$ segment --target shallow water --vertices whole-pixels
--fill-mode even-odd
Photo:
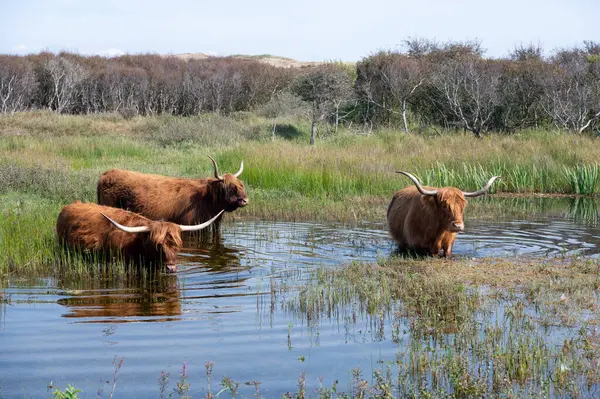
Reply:
[[[10,281],[3,294],[11,301],[0,309],[0,393],[5,397],[49,397],[46,387],[50,383],[64,389],[68,383],[84,390],[83,397],[95,397],[97,389],[104,387],[103,397],[109,397],[114,372],[113,359],[125,358],[116,386],[117,397],[158,397],[159,391],[158,378],[162,370],[171,374],[170,392],[186,361],[192,397],[202,397],[206,392],[205,362],[214,361],[212,391],[218,392],[220,379],[225,375],[237,381],[261,381],[260,392],[266,397],[274,397],[297,388],[297,378],[306,370],[308,388],[315,389],[319,375],[326,387],[339,378],[341,390],[348,391],[349,370],[359,366],[367,377],[380,360],[393,360],[399,346],[391,341],[388,319],[380,327],[361,317],[351,323],[339,319],[323,320],[317,325],[307,326],[300,315],[284,309],[284,298],[272,292],[271,285],[292,287],[301,283],[311,270],[321,267],[334,268],[352,261],[372,261],[390,256],[394,247],[382,223],[354,227],[317,223],[287,223],[247,221],[223,225],[222,241],[207,243],[187,239],[177,274],[144,283],[137,281],[97,281],[74,284],[50,278],[32,285]],[[579,254],[592,257],[600,256],[600,233],[596,203],[574,204],[574,200],[535,200],[537,206],[531,206],[528,200],[500,200],[472,201],[466,216],[466,232],[457,237],[453,253],[462,257],[541,257]],[[241,385],[242,396],[250,396],[255,388]]]

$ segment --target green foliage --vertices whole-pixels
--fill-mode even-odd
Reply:
[[[60,390],[61,389],[57,388],[53,391],[53,398],[58,399],[75,399],[79,398],[78,393],[83,392],[79,389],[74,388],[70,383],[64,391],[60,391]]]
[[[599,172],[600,168],[598,164],[593,164],[589,165],[577,165],[574,167],[564,167],[564,174],[569,184],[571,193],[583,195],[590,195],[595,194],[598,183]]]

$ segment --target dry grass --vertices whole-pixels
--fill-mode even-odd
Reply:
[[[451,280],[457,283],[480,286],[484,285],[493,288],[511,289],[527,287],[539,284],[554,283],[559,280],[570,279],[584,285],[600,288],[600,273],[600,260],[570,258],[529,258],[521,257],[512,259],[508,258],[475,258],[471,259],[431,258],[425,261],[409,259],[399,257],[381,265],[375,264],[372,268],[389,273],[419,273],[425,276],[434,276]]]

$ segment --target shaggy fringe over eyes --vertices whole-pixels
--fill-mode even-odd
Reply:
[[[224,175],[224,185],[227,196],[228,195],[236,194],[236,195],[244,193],[244,188],[243,184],[240,180],[229,174],[225,174],[227,175]]]
[[[445,189],[438,189],[438,199],[441,203],[445,204],[454,216],[458,211],[462,211],[466,205],[467,201],[462,194],[458,189],[453,190]]]
[[[176,225],[172,224],[162,223],[157,223],[151,230],[150,234],[150,238],[153,243],[157,246],[161,244],[165,247],[177,250],[178,251],[183,245],[181,237],[181,233]]]

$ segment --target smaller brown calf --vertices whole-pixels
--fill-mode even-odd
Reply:
[[[169,272],[177,271],[176,257],[181,249],[182,244],[181,233],[185,231],[196,231],[206,228],[220,216],[223,210],[210,220],[200,224],[190,226],[161,221],[153,221],[138,214],[120,209],[89,203],[83,203],[78,201],[64,207],[59,214],[56,227],[59,243],[64,244],[72,248],[99,253],[120,253],[125,261],[141,264],[164,264]]]

